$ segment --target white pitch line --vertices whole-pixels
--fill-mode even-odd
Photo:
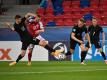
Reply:
[[[95,69],[91,70],[85,69],[87,70],[78,70],[66,71],[50,71],[38,72],[34,71],[36,72],[0,72],[0,75],[6,75],[19,74],[45,74],[48,73],[46,74],[51,73],[62,73],[66,72],[64,73],[77,72],[84,72],[97,71],[107,71],[107,69]]]

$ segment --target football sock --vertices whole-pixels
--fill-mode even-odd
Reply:
[[[18,64],[19,60],[20,60],[24,57],[20,54],[17,59],[16,61]]]
[[[82,63],[85,59],[87,52],[88,51],[81,51],[81,61]]]
[[[28,61],[31,61],[32,53],[30,51],[28,54]]]
[[[68,56],[66,55],[71,55],[72,54],[69,50],[65,55]]]
[[[55,50],[48,45],[47,44],[44,48],[48,50],[50,52],[55,52]]]
[[[105,56],[104,52],[101,52],[101,54],[104,60],[106,60],[106,56]]]

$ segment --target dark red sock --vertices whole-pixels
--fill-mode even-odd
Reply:
[[[30,51],[28,54],[28,61],[31,61],[32,53]]]

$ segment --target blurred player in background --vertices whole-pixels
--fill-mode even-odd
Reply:
[[[85,48],[83,39],[84,37],[82,35],[84,32],[89,43],[90,45],[90,38],[88,33],[87,30],[85,23],[85,20],[84,19],[80,19],[78,22],[78,24],[72,28],[72,31],[70,35],[70,52],[69,50],[66,54],[66,56],[72,55],[74,52],[76,45],[77,44],[80,46],[81,50],[81,64],[84,64],[84,60],[87,52],[87,49]]]
[[[98,19],[94,18],[92,20],[92,25],[89,26],[88,31],[90,36],[91,44],[94,44],[95,45],[95,49],[96,47],[100,52],[105,62],[106,65],[107,63],[107,62],[105,54],[102,49],[100,41],[100,32],[102,35],[102,46],[104,46],[105,40],[105,34],[101,26],[99,25],[98,24],[97,20]],[[86,44],[87,48],[89,48],[89,43]]]

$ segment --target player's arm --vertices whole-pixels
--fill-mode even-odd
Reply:
[[[89,44],[90,48],[91,47],[91,43],[89,34],[87,32],[86,35],[86,39],[88,40]]]
[[[39,20],[40,30],[38,30],[39,33],[43,33],[45,30],[42,22],[40,21]]]
[[[38,16],[35,14],[31,13],[27,13],[25,16],[25,18],[28,18],[30,16]]]
[[[105,39],[105,34],[106,33],[102,32],[102,44],[104,47]]]
[[[100,27],[100,31],[102,35],[102,46],[104,46],[105,40],[105,34],[102,27]]]
[[[12,24],[8,23],[10,22],[5,22],[5,25],[13,31],[15,31],[15,29]]]
[[[71,38],[76,41],[82,44],[85,43],[83,41],[78,39],[75,37],[75,33],[73,31],[71,34]]]

